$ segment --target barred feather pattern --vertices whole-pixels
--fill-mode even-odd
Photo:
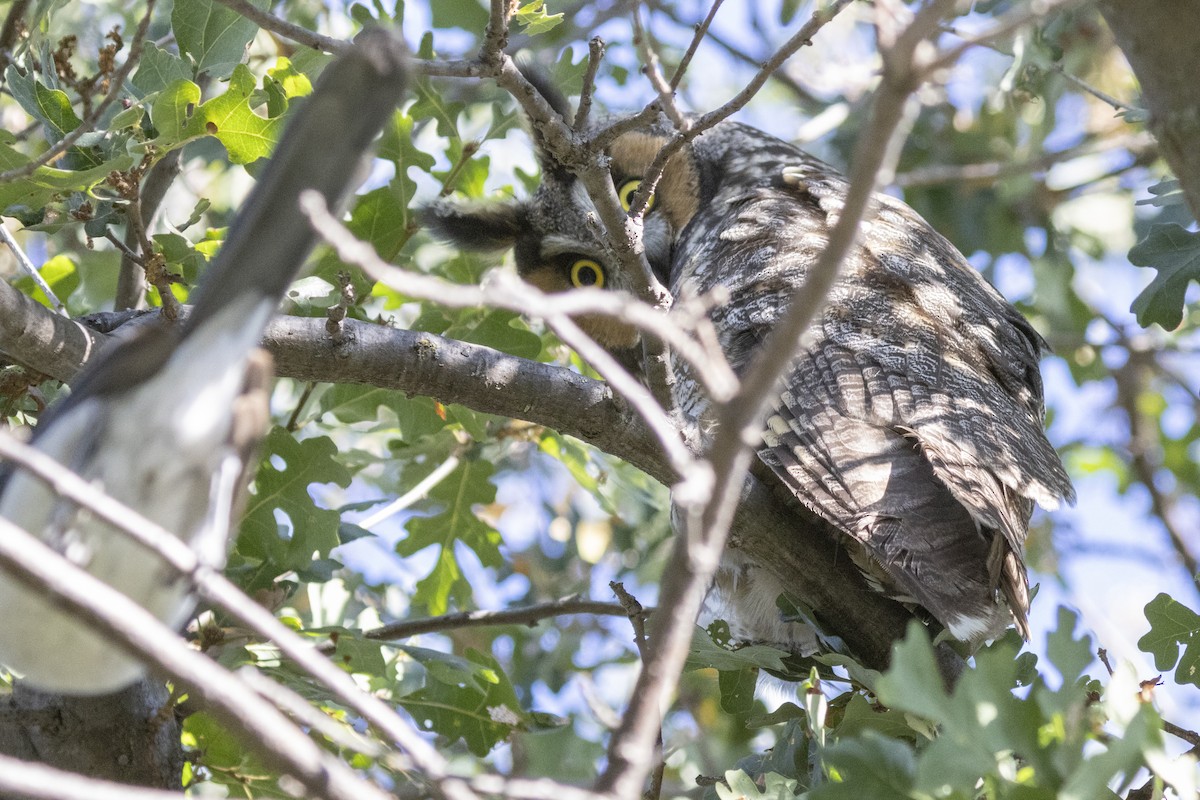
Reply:
[[[1059,458],[1044,435],[1042,386],[1038,366],[1043,341],[1018,312],[941,236],[904,203],[882,196],[788,373],[766,421],[759,456],[802,503],[843,534],[854,559],[884,592],[923,607],[957,638],[974,644],[995,636],[1011,622],[1027,637],[1028,586],[1022,550],[1034,501],[1049,509],[1074,494]],[[785,312],[791,294],[803,285],[841,211],[847,184],[832,168],[797,149],[744,126],[727,123],[696,139],[697,161],[722,167],[706,174],[711,200],[705,201],[674,247],[670,286],[677,297],[725,286],[731,299],[711,316],[734,369],[742,369]],[[707,402],[682,362],[677,401],[688,414],[703,417]]]

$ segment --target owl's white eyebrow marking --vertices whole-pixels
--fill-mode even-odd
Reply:
[[[547,234],[542,241],[540,251],[542,258],[546,259],[565,254],[572,253],[587,254],[596,250],[595,245],[578,239],[563,235]]]

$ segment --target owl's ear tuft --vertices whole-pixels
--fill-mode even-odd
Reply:
[[[528,229],[525,205],[518,202],[467,204],[438,201],[421,210],[421,221],[436,237],[447,240],[467,249],[479,251],[496,251],[512,247],[521,233]]]
[[[522,53],[516,60],[517,68],[525,78],[547,102],[556,113],[565,121],[570,123],[574,117],[574,112],[566,95],[554,84],[552,76],[548,70]]]
[[[554,83],[551,73],[542,65],[521,54],[516,61],[518,69],[535,90],[564,122],[570,125],[574,117],[574,112],[568,99]],[[561,179],[569,179],[570,172],[555,158],[553,153],[546,143],[544,134],[539,125],[532,120],[526,120],[534,143],[537,160],[544,172],[550,173]]]

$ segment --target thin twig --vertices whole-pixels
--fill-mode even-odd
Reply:
[[[640,656],[644,661],[647,647],[646,618],[645,609],[639,601],[625,589],[623,583],[616,581],[610,581],[609,585],[629,619],[634,632],[634,642]],[[649,788],[643,795],[643,800],[656,800],[661,796],[662,782],[665,766],[663,755],[663,736],[660,718],[659,730],[655,743],[655,768],[651,771]]]
[[[29,176],[38,169],[56,161],[85,134],[92,131],[108,109],[120,96],[125,80],[139,61],[156,0],[146,0],[146,10],[134,35],[128,56],[120,68],[113,74],[107,94],[81,124],[37,157],[29,162],[0,174],[0,184]]]
[[[1163,730],[1168,733],[1186,742],[1196,748],[1200,748],[1200,733],[1186,729],[1165,720],[1163,722]]]
[[[642,183],[634,199],[634,203],[640,202],[644,204],[656,187],[669,159],[689,141],[730,116],[745,106],[758,92],[774,72],[801,47],[811,44],[812,37],[824,26],[851,4],[854,0],[835,0],[828,7],[815,11],[810,19],[762,65],[759,71],[737,95],[720,107],[695,119],[686,131],[681,131],[661,149],[642,178]]]
[[[312,49],[337,54],[350,48],[351,43],[315,32],[294,24],[257,8],[246,0],[215,0],[219,3],[235,11],[264,29]]]
[[[139,219],[144,219],[147,226],[151,224],[169,188],[182,168],[182,149],[176,149],[168,153],[150,167],[141,183],[136,201],[139,207]],[[118,310],[137,308],[144,305],[145,295],[145,265],[143,260],[133,258],[128,253],[141,244],[143,231],[127,223],[124,242],[129,250],[124,250],[119,272],[114,307]]]
[[[6,69],[11,60],[11,52],[16,42],[21,22],[28,8],[30,0],[14,0],[0,30],[0,71]]]
[[[1158,434],[1155,424],[1141,409],[1139,399],[1147,377],[1143,359],[1134,357],[1134,351],[1130,349],[1131,358],[1126,364],[1111,372],[1117,387],[1117,404],[1125,411],[1129,424],[1128,446],[1130,451],[1130,465],[1139,482],[1144,486],[1151,499],[1151,508],[1167,533],[1174,550],[1190,576],[1200,573],[1200,560],[1191,550],[1188,533],[1176,522],[1176,504],[1174,498],[1157,485],[1158,458],[1153,454],[1159,449]]]
[[[408,508],[415,503],[425,498],[430,492],[456,469],[461,462],[461,457],[466,448],[460,445],[452,454],[407,492],[374,512],[357,524],[366,530],[370,530],[389,518]]]
[[[19,245],[15,239],[1,221],[0,223],[0,237],[13,254],[20,268],[32,279],[34,283],[45,295],[57,313],[64,316],[68,316],[65,307]]]
[[[1037,0],[1026,5],[1018,6],[985,30],[954,47],[946,50],[924,64],[923,69],[928,74],[956,63],[965,52],[975,47],[984,45],[1003,37],[1051,13],[1063,10],[1078,4],[1082,4],[1086,0]]]
[[[660,107],[679,131],[685,130],[689,123],[676,104],[673,86],[667,82],[660,68],[660,60],[642,20],[640,7],[634,9],[633,17],[634,43],[638,48],[643,66],[642,71],[658,95]],[[630,208],[631,215],[640,215],[642,209],[636,210]]]
[[[6,755],[0,754],[0,796],[30,800],[180,800],[184,797],[178,792],[147,788],[93,778],[62,770],[43,764],[29,762]]]
[[[316,382],[310,381],[306,384],[285,426],[286,430],[293,433],[297,429],[299,417],[308,400],[311,396],[316,387]]]
[[[430,618],[390,623],[363,633],[364,638],[380,641],[391,641],[429,633],[439,633],[454,629],[519,625],[533,626],[547,619],[563,616],[580,614],[604,616],[624,616],[626,612],[620,604],[594,601],[575,596],[554,601],[498,611],[477,611],[453,613]],[[331,645],[322,645],[322,650],[331,651],[335,648]]]
[[[596,76],[606,48],[605,42],[596,35],[589,40],[589,47],[588,60],[577,110],[573,125],[575,132],[582,132],[586,127],[592,105]]]
[[[348,726],[337,722],[296,693],[287,689],[254,666],[247,665],[237,669],[236,676],[262,697],[293,718],[302,728],[315,731],[337,746],[375,758],[383,758],[384,750],[377,742],[358,733]]]
[[[673,91],[677,89],[699,46],[703,39],[708,35],[711,24],[724,0],[714,0],[706,17],[696,28],[692,41],[682,57],[669,83],[669,88]]]
[[[1049,67],[1052,71],[1060,75],[1087,93],[1093,96],[1118,111],[1129,113],[1134,112],[1143,112],[1144,110],[1119,100],[1095,87],[1067,71],[1062,64],[1054,63]]]
[[[958,165],[937,165],[916,169],[897,175],[893,183],[900,188],[909,188],[943,184],[988,183],[1012,175],[1026,176],[1044,171],[1055,165],[1081,156],[1121,149],[1129,150],[1136,157],[1154,150],[1158,147],[1152,135],[1147,130],[1100,139],[1091,138],[1059,151],[1044,153],[1035,158],[1017,161],[1011,160]]]
[[[736,45],[717,31],[709,29],[706,34],[707,41],[719,47],[733,58],[757,69],[761,68],[763,58],[747,52]],[[773,71],[771,77],[790,90],[805,107],[818,105],[820,101],[805,87],[789,74],[782,65]],[[692,25],[681,17],[675,4],[667,2],[652,2],[652,8],[682,26]]]
[[[117,248],[123,255],[123,259],[126,259],[132,263],[141,266],[144,270],[145,261],[140,254],[135,251],[110,230],[105,229],[105,238]]]

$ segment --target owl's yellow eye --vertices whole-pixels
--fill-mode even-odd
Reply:
[[[618,188],[618,196],[622,207],[625,211],[629,211],[632,205],[633,197],[641,185],[641,179],[637,178],[633,178],[625,181]],[[646,204],[645,211],[648,213],[654,207],[655,201],[655,196],[651,194]]]
[[[603,268],[595,261],[590,259],[579,259],[572,264],[570,276],[572,285],[578,288],[592,287],[601,288],[605,285]]]

